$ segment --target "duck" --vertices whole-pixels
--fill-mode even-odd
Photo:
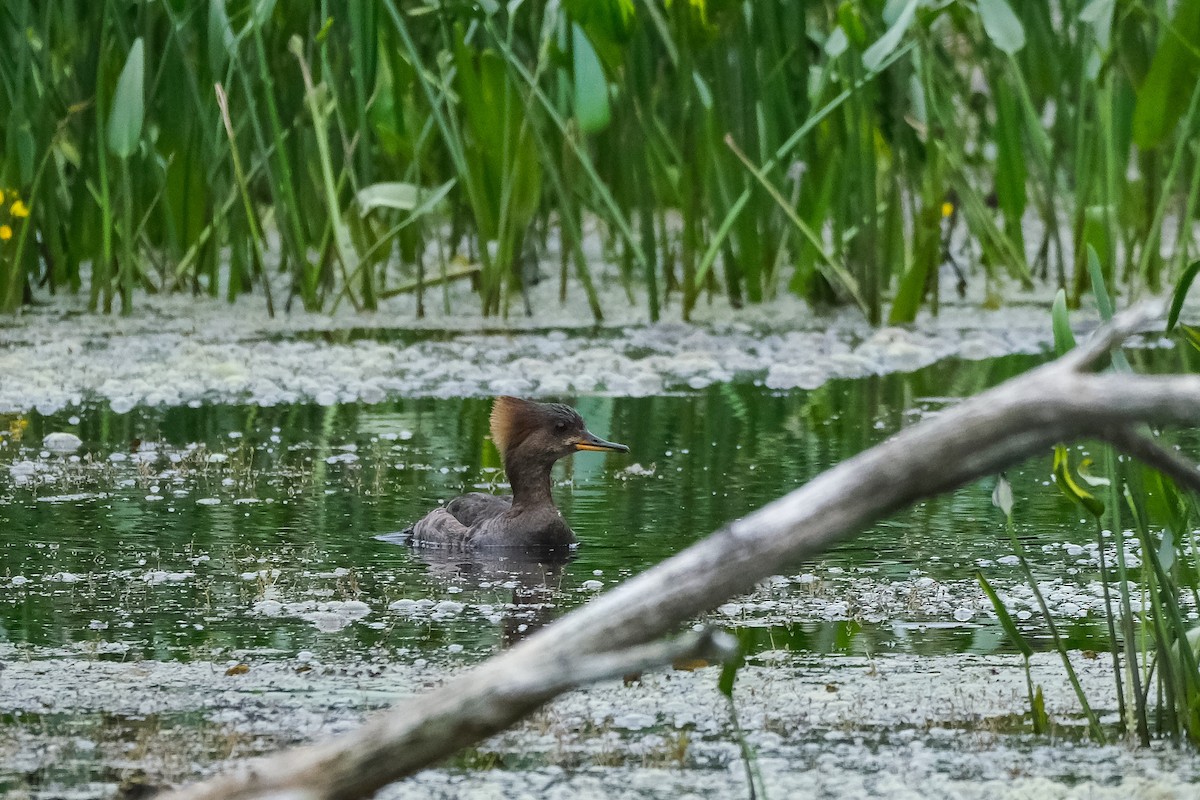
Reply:
[[[512,494],[506,496],[477,492],[465,494],[430,512],[406,531],[412,546],[464,549],[527,548],[567,548],[576,544],[576,537],[554,502],[551,490],[551,469],[558,460],[581,451],[629,453],[627,445],[604,440],[589,431],[583,419],[575,409],[565,404],[540,402],[509,396],[495,398],[490,415],[490,431],[493,442],[499,451]]]

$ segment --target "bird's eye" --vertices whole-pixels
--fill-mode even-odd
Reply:
[[[556,430],[560,431],[564,431],[566,428],[566,422],[558,422],[555,426]]]

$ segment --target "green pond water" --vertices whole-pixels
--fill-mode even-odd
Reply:
[[[442,500],[502,481],[497,455],[486,437],[489,400],[404,400],[375,405],[138,409],[120,416],[104,406],[6,421],[0,468],[27,461],[54,480],[26,486],[0,470],[0,588],[0,639],[47,653],[169,660],[236,658],[245,651],[287,658],[306,650],[327,664],[379,647],[403,657],[471,662],[684,548],[717,528],[804,483],[821,471],[950,403],[1033,367],[1039,359],[1021,356],[982,362],[947,362],[910,374],[831,383],[817,390],[776,393],[749,385],[723,385],[693,394],[635,399],[579,398],[574,402],[595,434],[629,444],[631,455],[580,454],[558,468],[556,498],[582,543],[567,565],[523,565],[420,552],[375,537],[398,531]],[[809,565],[796,565],[788,574],[903,584],[919,577],[969,588],[977,567],[1011,553],[986,480],[896,515]],[[762,614],[752,606],[729,620],[753,651],[770,648],[858,653],[887,647],[921,653],[1009,650],[1009,645],[987,613],[965,621],[921,609],[884,620],[827,619],[789,610],[786,596]],[[1018,529],[1040,570],[1082,585],[1097,578],[1093,567],[1064,573],[1075,559],[1036,549],[1043,545],[1093,541],[1094,531],[1050,483],[1050,453],[1007,473],[1016,490]],[[1135,368],[1146,371],[1196,369],[1194,354],[1176,349],[1132,351]],[[78,463],[38,452],[45,433],[73,431],[85,442]],[[1065,633],[1078,647],[1103,647],[1102,621],[1093,615],[1064,623]],[[1020,581],[1014,568],[984,568],[1000,587]],[[445,605],[412,613],[388,610],[405,599]],[[353,620],[338,620],[346,601],[365,603]],[[1045,642],[1036,618],[1025,623],[1033,640]],[[1190,447],[1198,437],[1186,431],[1177,439]]]

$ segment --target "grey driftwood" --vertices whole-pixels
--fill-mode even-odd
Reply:
[[[1200,376],[1149,376],[1092,372],[1108,353],[1148,320],[1146,309],[1121,314],[1066,356],[953,406],[825,472],[808,483],[606,593],[515,646],[429,692],[404,701],[349,734],[231,767],[228,772],[169,794],[172,800],[223,800],[266,797],[323,800],[360,798],[512,725],[555,696],[585,683],[664,663],[682,655],[701,654],[719,658],[728,652],[729,641],[708,632],[666,643],[655,643],[699,614],[751,589],[757,582],[816,555],[880,519],[911,504],[997,472],[1057,443],[1086,438],[1102,439],[1170,474],[1179,483],[1200,490],[1200,472],[1177,454],[1165,450],[1143,435],[1144,423],[1200,424]]]

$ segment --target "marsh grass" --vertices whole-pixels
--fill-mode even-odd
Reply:
[[[425,293],[454,280],[472,280],[485,315],[528,311],[531,284],[557,278],[559,298],[581,291],[597,320],[604,315],[583,237],[596,228],[631,302],[643,296],[648,315],[682,314],[720,293],[735,307],[791,291],[815,303],[855,303],[871,321],[903,322],[936,305],[949,227],[960,224],[970,244],[960,268],[998,303],[1005,285],[1045,279],[1062,285],[1072,306],[1092,287],[1085,246],[1093,246],[1111,290],[1123,294],[1168,286],[1198,253],[1193,227],[1200,190],[1200,159],[1191,143],[1200,124],[1200,90],[1186,91],[1200,71],[1200,0],[1130,4],[1099,0],[932,3],[925,0],[838,2],[715,0],[654,3],[614,0],[510,3],[227,0],[159,3],[9,0],[0,10],[0,185],[18,193],[29,215],[0,245],[0,306],[9,311],[46,293],[85,291],[94,310],[130,309],[140,292],[189,291],[230,298],[255,291],[267,308],[371,308],[397,292]],[[559,253],[558,276],[539,273],[553,249]],[[269,294],[276,270],[285,275],[286,297]]]
[[[1200,605],[1200,553],[1196,533],[1200,512],[1195,495],[1180,490],[1166,474],[1118,456],[1111,446],[1100,446],[1100,472],[1093,474],[1091,458],[1072,466],[1067,447],[1055,447],[1053,474],[1058,489],[1094,521],[1115,700],[1121,735],[1148,746],[1154,737],[1200,746],[1200,630],[1193,617]],[[1086,718],[1093,738],[1104,742],[1105,734],[1075,674],[1065,642],[1060,637],[1013,525],[1013,497],[1003,477],[999,478],[993,502],[1005,513],[1007,533]],[[1087,260],[1101,317],[1111,319],[1115,305],[1108,293],[1100,260],[1094,248],[1088,247]],[[1060,292],[1051,314],[1055,345],[1060,355],[1075,346],[1068,322],[1064,292]],[[1006,632],[1028,660],[1029,649],[999,598],[981,574],[979,578]],[[1179,277],[1166,331],[1176,327],[1182,301],[1199,269],[1193,264]],[[1045,729],[1045,710],[1030,681],[1029,700],[1035,734]],[[1141,562],[1134,567],[1127,565],[1127,542],[1131,536],[1140,546]],[[1128,359],[1118,350],[1112,354],[1111,370],[1132,372]],[[1200,350],[1200,342],[1185,337],[1186,344]],[[1155,436],[1147,427],[1140,435]]]

